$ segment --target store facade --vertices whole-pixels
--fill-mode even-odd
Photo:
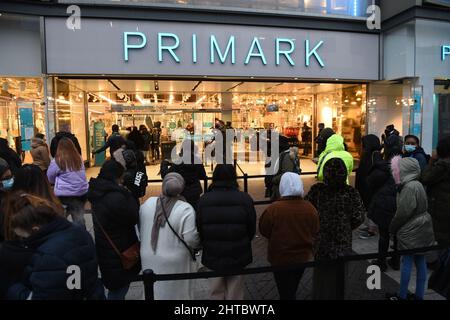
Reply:
[[[402,24],[388,31],[383,34],[383,59],[384,63],[383,70],[383,79],[404,84],[411,90],[412,106],[409,121],[410,132],[420,137],[425,148],[430,153],[435,148],[440,137],[450,134],[450,89],[450,46],[450,22],[433,20],[421,18],[417,18]]]
[[[202,134],[208,133],[216,117],[228,121],[237,129],[277,127],[284,133],[297,128],[296,135],[300,135],[301,126],[306,122],[311,131],[321,122],[333,127],[341,134],[347,132],[349,141],[356,156],[360,147],[358,143],[365,126],[366,83],[379,79],[378,53],[379,49],[379,36],[375,34],[233,25],[129,20],[84,19],[82,29],[74,31],[65,27],[66,20],[59,18],[45,18],[46,72],[55,85],[56,131],[72,123],[69,129],[90,142],[93,137],[89,130],[82,130],[101,120],[108,129],[110,124],[120,122],[123,126],[147,124],[161,120],[157,113],[182,111],[180,115],[161,122],[172,132],[181,121],[183,128],[190,123]],[[86,85],[87,80],[101,86],[104,78],[115,85],[101,89]],[[126,79],[138,87],[133,92],[122,88],[130,86]],[[119,100],[120,95],[128,97],[126,102]],[[132,124],[123,114],[132,115]],[[278,110],[270,110],[269,105],[273,105]],[[86,154],[92,145],[86,144]],[[260,85],[250,85],[258,81]]]
[[[21,136],[20,108],[32,106],[34,131],[45,131],[49,140],[59,130],[69,130],[76,134],[81,142],[83,157],[88,161],[97,141],[114,122],[124,127],[161,123],[170,135],[178,128],[192,126],[205,135],[218,117],[238,129],[276,128],[284,134],[295,134],[301,139],[302,127],[309,127],[311,141],[316,134],[318,124],[323,123],[343,135],[355,156],[361,151],[360,137],[368,132],[380,136],[386,125],[393,123],[402,135],[413,133],[421,137],[425,147],[435,145],[439,135],[448,131],[446,117],[450,53],[448,37],[448,22],[433,21],[431,16],[422,19],[410,18],[400,22],[397,16],[390,18],[384,30],[368,29],[366,23],[368,1],[341,1],[345,6],[330,2],[310,1],[297,6],[303,13],[283,11],[278,12],[236,9],[182,9],[137,6],[127,7],[106,3],[104,7],[86,6],[80,1],[82,13],[81,28],[73,31],[66,5],[32,6],[25,10],[16,6],[0,5],[8,9],[0,18],[0,37],[9,49],[2,48],[0,71],[2,98],[9,97],[8,104],[3,101],[0,128],[2,137]]]

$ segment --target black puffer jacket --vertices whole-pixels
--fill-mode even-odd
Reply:
[[[74,143],[75,147],[80,155],[82,154],[81,148],[78,140],[75,135],[69,132],[65,132],[61,131],[61,132],[56,133],[55,137],[51,140],[50,151],[51,156],[54,158],[56,154],[59,141],[63,138],[67,138],[71,140]]]
[[[98,268],[94,244],[90,235],[83,229],[62,218],[58,218],[44,226],[35,234],[25,240],[17,251],[9,249],[9,253],[16,253],[15,258],[20,260],[18,264],[25,264],[22,280],[9,287],[7,295],[7,299],[22,300],[27,299],[32,292],[32,300],[57,300],[100,299],[104,297],[103,289],[98,278]],[[71,290],[66,286],[71,273],[67,273],[68,267],[73,265],[79,266],[81,278],[80,289]],[[30,257],[28,249],[33,251]],[[11,264],[17,263],[10,261]]]
[[[202,264],[211,269],[219,271],[238,269],[243,268],[252,262],[252,253],[251,242],[255,234],[256,228],[256,213],[254,207],[252,198],[247,194],[236,189],[236,188],[224,183],[218,184],[211,186],[210,190],[201,197],[198,204],[197,219],[197,226],[202,242],[203,247]]]
[[[381,145],[380,141],[378,137],[372,134],[363,137],[362,140],[363,151],[359,166],[356,172],[355,187],[359,192],[366,208],[368,208],[371,201],[373,195],[367,182],[367,178],[369,173],[373,166],[374,159],[378,156],[381,149]],[[376,152],[378,154],[373,154]]]
[[[99,226],[98,221],[121,253],[138,241],[135,230],[135,226],[138,222],[139,216],[139,204],[135,197],[128,191],[114,182],[101,178],[92,178],[89,183],[89,187],[88,198],[92,205],[95,237],[95,241],[102,279],[105,287],[111,290],[118,289],[128,284],[133,276],[139,273],[140,269],[140,263],[133,269],[126,271],[122,268],[121,260],[110,244]]]
[[[436,240],[441,244],[446,246],[450,246],[450,159],[441,159],[433,164],[429,164],[422,173],[422,182],[426,187],[428,198],[428,208],[433,220],[433,226]]]
[[[385,230],[389,230],[389,226],[396,212],[397,208],[396,202],[397,190],[394,180],[391,173],[389,162],[378,158],[375,162],[367,178],[368,192],[373,195],[368,210],[368,217],[377,224],[380,229]]]
[[[207,178],[207,177],[203,164],[186,164],[182,163],[178,165],[174,164],[170,165],[167,160],[161,163],[161,175],[163,179],[167,173],[173,172],[178,173],[184,178],[185,182],[185,187],[181,195],[185,197],[186,201],[193,206],[195,210],[197,207],[198,201],[203,191],[201,181]]]

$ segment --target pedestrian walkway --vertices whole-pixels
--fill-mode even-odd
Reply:
[[[400,278],[400,271],[389,270],[382,274],[381,283],[381,290],[368,290],[366,284],[368,276],[366,272],[369,263],[366,261],[350,262],[348,269],[348,279],[346,293],[346,299],[355,300],[379,300],[385,298],[386,293],[395,293],[398,289],[398,285]],[[245,298],[255,300],[274,300],[278,299],[278,294],[272,273],[261,274],[245,276],[245,285],[246,289]],[[248,267],[255,267],[268,266],[269,264],[266,258],[267,254],[267,240],[260,235],[258,231],[252,244],[253,250],[253,263]],[[358,231],[355,230],[353,238],[353,249],[355,253],[360,254],[377,252],[378,237],[377,236],[364,240],[358,238]],[[305,272],[298,289],[297,294],[297,299],[304,300],[311,299],[312,287],[312,269],[308,268]],[[263,179],[252,179],[249,183],[249,192],[255,200],[264,200],[264,183]],[[195,280],[195,299],[201,300],[205,300],[209,298],[208,287],[208,281],[204,279]],[[127,296],[129,300],[143,299],[143,283],[133,283]],[[161,187],[160,184],[151,183],[148,188],[147,197],[159,195]],[[443,300],[443,297],[428,289],[425,298],[427,300]],[[306,193],[315,181],[314,176],[303,176]],[[88,231],[89,230],[93,236],[92,221],[90,214],[86,218]],[[267,205],[260,205],[256,207],[258,220]],[[415,273],[413,272],[410,283],[410,290],[414,290],[415,282]],[[96,168],[91,168],[90,175],[95,175],[94,170],[99,170]],[[150,168],[149,172],[155,172],[154,166]],[[354,180],[354,174],[351,178],[351,184]],[[149,179],[156,179],[152,175]]]

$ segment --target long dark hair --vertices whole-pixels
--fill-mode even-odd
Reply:
[[[32,227],[36,225],[40,226],[51,222],[57,218],[63,216],[63,212],[61,208],[54,203],[43,198],[20,191],[12,192],[8,200],[8,209],[9,207],[7,218],[5,221],[6,239],[11,240],[17,239],[13,231],[16,228],[20,228],[27,231],[30,231]]]
[[[58,205],[61,205],[59,200],[55,195],[46,177],[42,171],[38,166],[31,164],[25,164],[15,172],[15,177],[14,184],[11,191],[22,191],[22,192],[38,196],[46,199]]]
[[[76,148],[74,144],[70,139],[66,138],[62,138],[58,143],[57,151],[55,157],[56,163],[61,170],[66,171],[77,171],[81,170],[82,166],[82,161],[81,157]]]

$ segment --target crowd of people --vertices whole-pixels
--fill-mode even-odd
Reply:
[[[417,137],[409,135],[402,139],[393,127],[388,127],[381,141],[376,135],[367,135],[362,140],[363,151],[357,171],[355,187],[350,184],[354,161],[342,137],[329,128],[324,128],[317,140],[321,149],[317,165],[317,182],[305,193],[297,149],[290,147],[286,137],[280,136],[279,151],[274,174],[267,177],[265,181],[272,203],[266,207],[258,222],[253,199],[239,188],[235,167],[230,164],[216,164],[211,183],[206,191],[200,182],[207,177],[195,144],[190,140],[183,140],[179,165],[164,160],[161,165],[162,186],[160,195],[143,200],[148,183],[145,166],[151,142],[145,127],[134,128],[126,139],[120,134],[117,126],[113,126],[113,133],[99,152],[109,149],[111,155],[103,164],[97,177],[87,180],[80,147],[76,137],[68,132],[58,132],[48,148],[43,135],[36,135],[32,145],[33,164],[22,165],[14,151],[0,140],[0,299],[95,299],[125,300],[131,283],[142,270],[151,269],[157,274],[196,272],[201,264],[205,270],[239,272],[253,262],[252,241],[258,232],[268,240],[267,259],[274,267],[298,265],[309,261],[335,259],[352,253],[353,231],[362,225],[367,225],[365,232],[379,232],[379,252],[387,252],[392,241],[394,250],[411,249],[429,246],[436,242],[450,248],[450,137],[439,140],[436,154],[426,155]],[[424,299],[428,271],[424,253],[372,261],[385,271],[388,266],[401,270],[400,289],[390,299]],[[339,281],[335,263],[314,267],[312,299],[338,299]],[[244,299],[245,288],[243,275],[209,278],[210,298],[219,300]],[[192,280],[155,282],[154,299],[194,299],[194,284]],[[304,269],[273,273],[280,299],[294,300]],[[407,293],[413,263],[417,267],[416,289],[413,295]],[[85,205],[90,203],[93,225],[93,236],[86,230]],[[77,285],[68,286],[72,266],[78,266],[80,278]],[[182,154],[190,150],[190,160]]]

